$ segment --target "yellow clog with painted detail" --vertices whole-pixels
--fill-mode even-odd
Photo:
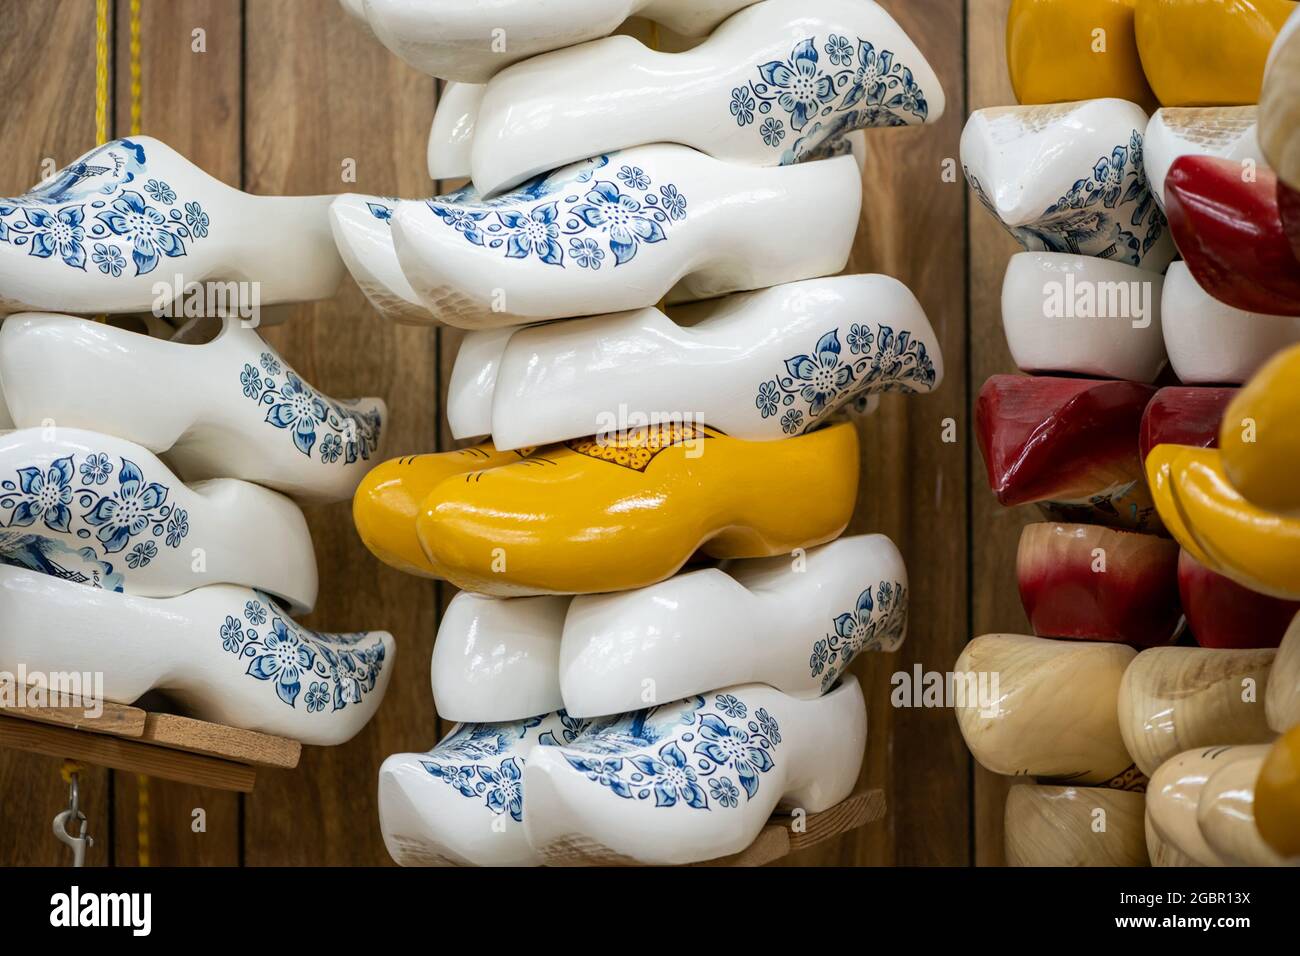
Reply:
[[[846,528],[855,504],[859,465],[858,440],[852,424],[839,422],[808,434],[775,442],[746,442],[693,423],[653,426],[609,438],[572,441],[539,450],[521,461],[444,481],[430,492],[415,526],[430,563],[460,588],[494,595],[607,592],[647,586],[671,576],[698,550],[717,559],[774,556],[833,540]]]
[[[1006,53],[1013,90],[1020,105],[1045,104],[1111,97],[1135,102],[1151,113],[1157,105],[1144,73],[1138,51],[1134,23],[1135,0],[1012,0],[1007,20]]]
[[[450,477],[517,461],[531,453],[531,449],[505,452],[498,451],[490,442],[455,451],[410,456],[388,460],[372,469],[359,485],[353,499],[353,518],[360,537],[369,550],[390,566],[415,575],[438,578],[444,577],[424,553],[415,531],[415,521],[423,503],[432,489]]]
[[[1233,486],[1248,500],[1261,508],[1300,519],[1300,484],[1295,473],[1300,464],[1300,346],[1293,346],[1270,359],[1238,393],[1227,407],[1219,430],[1219,444],[1224,471]]]
[[[1265,66],[1270,48],[1285,20],[1297,7],[1295,0],[1136,0],[1135,23],[1137,43],[1146,79],[1162,106],[1225,106],[1258,104]]]
[[[1157,503],[1170,503],[1177,520],[1171,531],[1183,546],[1187,538],[1209,559],[1209,567],[1251,589],[1287,600],[1300,600],[1300,521],[1256,507],[1241,496],[1224,475],[1218,449],[1183,447],[1180,454],[1165,451],[1160,454],[1169,456],[1169,495]],[[1168,446],[1157,446],[1148,457],[1149,461]]]
[[[1256,827],[1264,841],[1283,858],[1293,862],[1300,862],[1300,726],[1296,726],[1280,737],[1273,745],[1262,765],[1255,784],[1254,801],[1254,815]]]

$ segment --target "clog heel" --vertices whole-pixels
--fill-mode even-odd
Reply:
[[[1292,0],[1138,0],[1135,13],[1135,33],[1144,73],[1157,98],[1163,106],[1221,106],[1258,103],[1269,50],[1286,20],[1298,7]]]
[[[425,554],[415,534],[415,519],[429,491],[450,477],[521,460],[530,450],[499,452],[489,443],[448,452],[409,456],[389,460],[373,468],[358,486],[353,499],[353,517],[358,533],[366,547],[381,560],[399,570],[421,576],[439,578],[444,576]]]
[[[1012,85],[1017,101],[1023,105],[1068,102],[1107,97],[1129,100],[1149,110],[1155,108],[1155,98],[1143,72],[1137,46],[1134,23],[1135,0],[1012,0],[1008,15],[1006,33],[1006,57]]]
[[[430,492],[414,525],[430,562],[461,588],[499,596],[617,591],[652,584],[674,574],[698,548],[716,558],[766,557],[830,541],[845,529],[855,502],[858,471],[858,442],[853,425],[840,421],[815,432],[780,442],[743,442],[694,423],[654,426],[605,439],[593,438],[551,446],[515,463],[442,482]]]
[[[813,813],[826,810],[850,795],[861,767],[868,729],[864,699],[857,681],[850,675],[826,696],[801,702],[763,685],[743,685],[630,714],[594,726],[568,746],[532,748],[524,773],[524,828],[530,844],[547,863],[634,863],[669,865],[707,861],[741,851],[754,840],[778,806]]]

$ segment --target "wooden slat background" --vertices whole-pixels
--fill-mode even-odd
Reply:
[[[1013,244],[977,206],[973,212],[959,168],[958,141],[967,110],[1011,101],[1002,48],[1006,0],[881,0],[917,42],[939,74],[948,98],[945,116],[936,126],[871,135],[860,227],[849,271],[892,273],[916,291],[942,341],[947,384],[926,400],[887,396],[878,413],[861,424],[863,480],[853,532],[884,531],[898,543],[907,560],[912,585],[910,635],[901,652],[861,660],[854,668],[869,696],[869,747],[862,780],[887,791],[887,819],[788,861],[800,865],[1001,863],[1002,784],[973,767],[949,710],[891,707],[889,678],[898,670],[948,671],[971,633],[1024,628],[1013,580],[1013,554],[1022,516],[1000,510],[988,492],[970,430],[971,399],[989,373],[1011,369],[996,312],[1002,272]],[[263,194],[363,193],[417,197],[446,189],[426,177],[425,145],[438,87],[391,56],[332,0],[141,0],[141,132],[164,140],[230,185]],[[386,701],[369,727],[343,748],[307,748],[296,772],[261,772],[255,793],[242,797],[91,769],[82,783],[96,841],[90,864],[331,865],[388,863],[378,827],[375,791],[378,764],[391,752],[427,749],[442,732],[429,692],[428,664],[439,613],[451,589],[391,571],[366,553],[351,526],[348,503],[308,511],[322,577],[320,604],[305,623],[331,631],[383,626],[398,637],[398,664]],[[334,300],[303,307],[265,335],[306,378],[333,396],[381,394],[390,406],[389,455],[452,447],[440,407],[458,338],[455,332],[393,326],[375,315],[349,279]],[[0,152],[0,195],[17,195],[40,178],[45,157],[62,165],[95,144],[95,0],[0,0],[0,76],[7,92]],[[67,800],[57,761],[0,751],[0,865],[60,864],[68,854],[50,835],[49,821]],[[130,130],[129,2],[111,0],[112,136]],[[207,819],[204,833],[193,830],[196,809]],[[942,441],[948,419],[958,440]]]

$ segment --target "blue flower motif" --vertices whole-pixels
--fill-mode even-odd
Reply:
[[[257,400],[261,395],[262,383],[258,370],[250,364],[246,363],[241,374],[240,379],[244,396]]]
[[[652,781],[656,806],[674,806],[680,798],[687,806],[698,809],[707,809],[707,797],[685,755],[674,740],[659,748],[659,759],[643,755],[632,756],[629,760],[639,771]]]
[[[223,649],[227,652],[236,654],[240,653],[245,637],[240,620],[228,615],[220,629]]]
[[[797,433],[802,425],[803,419],[803,413],[797,409],[791,409],[782,416],[781,421],[783,432],[793,435]]]
[[[756,719],[763,734],[768,737],[769,740],[773,745],[781,743],[782,739],[779,729],[779,725],[773,716],[764,708],[759,708],[755,714]]]
[[[571,238],[569,254],[573,261],[581,268],[589,268],[597,271],[606,255],[595,240],[589,239]]]
[[[157,482],[145,483],[139,467],[129,460],[122,457],[118,474],[119,488],[112,496],[104,497],[82,518],[90,525],[99,529],[96,534],[108,554],[121,551],[131,537],[140,533],[161,517],[154,513],[167,500],[168,490]]]
[[[478,774],[487,785],[486,804],[493,813],[499,815],[508,812],[513,820],[522,823],[523,811],[523,798],[522,771],[520,765],[515,757],[508,757],[501,763],[497,772],[482,766],[477,768]]]
[[[180,236],[170,230],[171,223],[162,213],[146,204],[139,193],[127,190],[111,205],[110,209],[95,216],[115,234],[129,239],[133,245],[132,255],[135,263],[137,276],[149,273],[156,268],[160,255],[174,257],[186,255],[186,249]]]
[[[348,703],[359,703],[362,698],[362,682],[365,676],[350,653],[345,651],[336,653],[328,648],[321,648],[326,661],[326,668],[334,683],[335,691],[335,710],[343,709]]]
[[[770,147],[775,147],[779,145],[786,135],[783,123],[775,118],[770,117],[765,119],[761,127],[761,133],[764,143]]]
[[[716,764],[733,770],[750,799],[757,793],[759,785],[758,774],[770,770],[774,763],[764,747],[753,744],[749,735],[742,729],[728,725],[715,715],[706,713],[701,719],[699,730],[702,739],[693,750]]]
[[[102,484],[106,483],[113,469],[111,461],[106,454],[91,453],[79,468],[82,478],[82,485]]]
[[[44,475],[37,467],[26,467],[18,469],[21,492],[27,497],[14,510],[8,527],[23,527],[33,525],[39,517],[50,530],[69,533],[72,514],[69,505],[72,500],[73,456],[67,456],[53,461]]]
[[[867,645],[875,633],[875,626],[871,619],[875,604],[869,587],[860,594],[853,611],[840,614],[834,619],[834,627],[837,634],[855,650]]]
[[[152,541],[144,541],[136,544],[126,558],[128,566],[134,569],[147,566],[153,558],[157,556],[157,548]]]
[[[445,205],[428,201],[427,206],[448,225],[464,235],[466,239],[475,244],[481,246],[485,244],[485,237],[480,225],[489,213],[483,212],[474,212],[452,205]]]
[[[815,346],[816,359],[805,354],[786,359],[786,368],[794,379],[804,382],[801,392],[803,399],[808,403],[810,416],[817,416],[853,379],[851,367],[840,364],[841,347],[836,329],[824,335]]]
[[[278,375],[281,371],[281,364],[275,356],[269,352],[262,352],[260,358],[260,365],[267,375],[273,376]]]
[[[893,53],[885,49],[878,54],[871,43],[859,39],[858,54],[859,63],[851,84],[840,105],[840,109],[848,109],[862,102],[874,105],[883,104],[888,88],[887,78],[893,70]]]
[[[756,102],[746,86],[733,89],[730,107],[731,115],[736,118],[737,124],[742,127],[753,122]]]
[[[276,617],[272,625],[272,633],[267,636],[264,643],[267,653],[254,657],[245,672],[261,680],[275,679],[277,695],[287,704],[294,707],[301,690],[300,674],[304,671],[311,672],[316,660],[316,652],[295,633],[290,633],[281,619]]]
[[[1099,189],[1103,204],[1107,208],[1113,208],[1121,198],[1124,175],[1128,160],[1126,146],[1116,146],[1110,158],[1103,157],[1098,160],[1093,169],[1093,177]]]
[[[851,354],[862,354],[869,353],[874,340],[874,336],[869,327],[855,323],[850,326],[849,332],[846,338]]]
[[[829,658],[829,646],[827,640],[823,639],[815,642],[809,661],[810,670],[813,677],[820,675],[827,665]]]
[[[119,277],[126,265],[126,260],[117,247],[95,242],[91,258],[103,274]]]
[[[156,179],[150,179],[145,186],[145,190],[155,201],[169,205],[175,202],[176,198],[176,194],[167,183]]]
[[[286,383],[276,393],[268,390],[267,395],[272,402],[264,420],[279,428],[287,429],[292,427],[294,444],[308,458],[316,441],[316,426],[326,420],[328,413],[325,403],[292,372],[287,372]]]
[[[367,202],[366,204],[373,217],[382,221],[391,223],[393,212],[392,208],[388,205],[372,202]]]
[[[848,64],[852,61],[854,52],[852,45],[847,38],[835,34],[831,34],[825,46],[825,51],[831,63],[837,66],[843,66]]]
[[[765,419],[776,414],[778,407],[779,395],[775,381],[761,383],[755,403],[761,413],[761,417]]]
[[[185,207],[185,220],[194,238],[203,238],[208,235],[210,220],[208,214],[202,210],[201,205],[197,202],[186,202]]]
[[[772,61],[760,67],[759,72],[771,87],[781,90],[776,101],[790,117],[790,127],[797,131],[802,130],[810,118],[816,116],[823,106],[835,97],[834,83],[830,76],[820,73],[818,67],[818,53],[811,37],[800,42],[795,48],[788,62]]]
[[[264,624],[266,620],[266,609],[259,601],[249,601],[245,603],[244,616],[250,623],[258,625]]]
[[[329,434],[322,440],[320,451],[321,460],[327,463],[333,463],[343,454],[343,446],[341,438],[335,434]]]
[[[66,264],[85,270],[86,256],[82,243],[85,237],[85,230],[82,224],[84,215],[83,206],[68,206],[53,215],[44,210],[33,208],[24,209],[25,218],[35,231],[32,236],[28,255],[43,258],[49,258],[57,253]]]
[[[617,178],[623,181],[629,188],[644,191],[650,187],[651,181],[642,168],[626,165],[623,165],[617,174]]]
[[[475,787],[474,768],[469,766],[444,765],[428,761],[421,761],[422,766],[432,775],[440,779],[466,797],[473,798],[478,795]]]
[[[671,220],[677,221],[686,218],[687,200],[680,192],[677,186],[673,184],[667,184],[659,189],[662,199],[661,206]]]
[[[711,796],[721,806],[725,808],[733,808],[737,806],[739,801],[739,791],[729,777],[723,777],[710,779],[709,784]]]
[[[535,253],[542,262],[551,265],[563,266],[563,249],[558,240],[560,229],[557,223],[559,206],[554,202],[537,205],[528,215],[514,211],[498,211],[497,216],[503,226],[510,232],[506,254],[508,258],[525,258]]]
[[[573,211],[589,226],[605,233],[608,237],[617,267],[635,258],[639,242],[654,243],[665,240],[666,235],[658,222],[645,213],[640,202],[620,192],[617,186],[607,181],[597,181],[585,197],[586,202],[573,207]]]
[[[744,718],[747,714],[747,708],[745,704],[733,695],[727,694],[722,694],[717,696],[716,701],[716,705],[720,711],[730,718],[737,719]]]
[[[323,711],[329,701],[328,686],[323,682],[312,682],[309,687],[304,699],[309,713]]]
[[[182,539],[187,536],[189,529],[187,512],[183,509],[175,508],[171,514],[166,525],[166,535],[165,542],[168,547],[178,548]]]
[[[620,777],[623,767],[623,760],[618,758],[610,759],[582,757],[575,757],[565,753],[565,760],[575,769],[584,774],[590,780],[606,787],[619,796],[626,799],[633,799],[636,795],[627,782]]]

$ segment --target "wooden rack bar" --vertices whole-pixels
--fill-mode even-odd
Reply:
[[[300,742],[170,714],[149,712],[130,706],[104,702],[95,716],[86,716],[90,709],[78,700],[60,699],[47,706],[36,707],[0,705],[0,747],[31,752],[208,788],[246,793],[253,791],[258,768],[291,769],[297,766],[301,752]]]

